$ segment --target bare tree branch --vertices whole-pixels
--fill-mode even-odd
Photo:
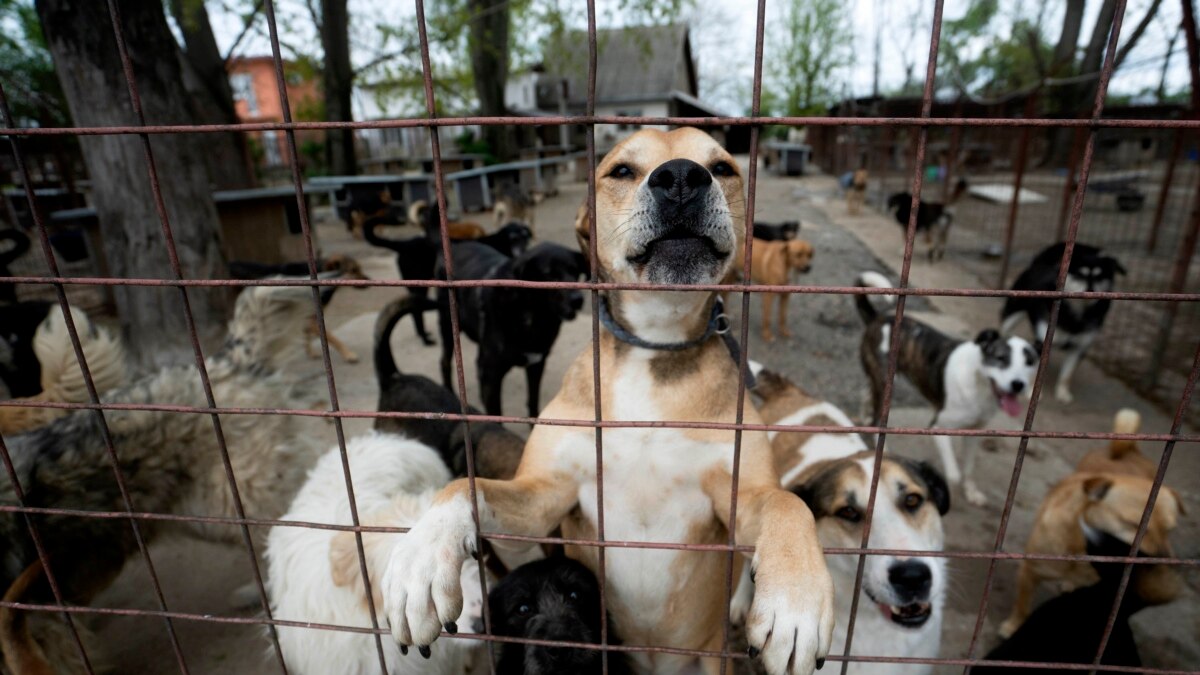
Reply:
[[[1129,37],[1125,44],[1119,49],[1114,62],[1114,70],[1120,67],[1127,56],[1140,39],[1154,18],[1161,4],[1161,0],[1153,0],[1150,6],[1141,20]]]
[[[242,41],[251,31],[256,21],[257,17],[263,6],[265,0],[256,0],[251,11],[245,18],[242,29],[236,37],[225,55],[224,60],[228,64]]]

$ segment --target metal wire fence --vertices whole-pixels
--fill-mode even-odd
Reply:
[[[598,525],[595,539],[569,539],[480,531],[472,447],[467,433],[467,470],[478,538],[596,547],[601,598],[605,597],[605,551],[611,547],[721,552],[729,556],[724,590],[727,605],[733,590],[733,555],[753,550],[738,543],[732,517],[727,543],[700,545],[607,539],[604,526],[604,429],[661,427],[728,430],[734,432],[731,511],[736,513],[738,476],[743,431],[797,431],[827,433],[877,433],[871,488],[860,547],[825,550],[828,556],[857,556],[857,569],[846,642],[842,653],[828,657],[846,667],[850,662],[936,665],[969,668],[983,663],[978,647],[999,562],[1025,559],[1123,563],[1122,592],[1136,564],[1157,564],[1196,568],[1200,560],[1137,556],[1176,443],[1200,441],[1200,437],[1182,431],[1200,369],[1200,342],[1191,348],[1193,362],[1180,392],[1169,433],[1129,434],[1034,430],[1050,350],[1044,350],[1021,430],[966,430],[888,426],[900,331],[892,329],[880,425],[841,427],[744,424],[745,375],[739,376],[736,422],[648,422],[605,419],[601,408],[598,299],[602,293],[618,290],[678,290],[741,293],[740,343],[747,344],[751,292],[896,296],[895,326],[899,326],[909,296],[1034,297],[1053,300],[1047,340],[1053,341],[1058,311],[1063,300],[1104,298],[1196,307],[1200,294],[1173,287],[1164,292],[1064,292],[1069,263],[1079,231],[1098,141],[1114,129],[1173,129],[1178,135],[1200,129],[1198,121],[1102,118],[1126,3],[1118,1],[1094,105],[1086,119],[1004,118],[931,118],[944,0],[936,0],[920,111],[916,117],[824,117],[774,118],[760,116],[766,0],[758,1],[751,116],[711,118],[614,117],[595,116],[596,28],[595,0],[588,0],[588,105],[584,115],[537,117],[437,117],[423,0],[416,0],[427,116],[368,122],[295,122],[290,111],[273,1],[264,4],[283,115],[283,122],[227,125],[147,125],[143,115],[135,73],[126,48],[118,0],[106,0],[135,119],[129,125],[109,127],[24,128],[15,125],[0,81],[0,101],[5,129],[23,182],[49,276],[18,276],[10,281],[53,287],[88,388],[90,403],[23,402],[18,405],[91,411],[97,422],[121,496],[121,509],[103,512],[27,505],[6,441],[0,437],[0,454],[19,503],[0,506],[0,510],[23,516],[53,594],[53,604],[3,601],[0,606],[23,611],[58,613],[70,628],[87,672],[95,672],[75,623],[79,615],[117,615],[161,618],[181,673],[190,671],[174,626],[181,620],[266,627],[279,671],[288,672],[275,630],[279,626],[373,634],[381,671],[386,672],[383,644],[388,632],[377,624],[362,538],[364,532],[404,532],[408,529],[362,526],[354,497],[342,421],[352,418],[441,419],[562,425],[595,429]],[[455,280],[446,223],[446,194],[438,134],[430,134],[436,195],[441,215],[441,250],[448,274],[445,281],[319,280],[312,226],[297,155],[296,131],[474,125],[583,125],[587,128],[588,208],[595,242],[596,176],[595,125],[608,123],[707,126],[748,126],[751,130],[746,223],[754,221],[759,129],[768,124],[916,130],[908,191],[920,196],[931,129],[1011,128],[1015,134],[1041,128],[1074,128],[1081,137],[1077,190],[1073,191],[1063,233],[1067,244],[1060,264],[1055,291],[1015,291],[981,288],[914,288],[910,284],[918,198],[914,195],[898,288],[885,290],[835,286],[665,285],[599,282],[595,248],[591,253],[589,281],[574,283]],[[594,419],[551,419],[469,414],[455,292],[450,293],[454,362],[461,415],[341,410],[319,290],[330,286],[374,286],[464,288],[483,286],[588,290],[592,297],[592,346],[595,405]],[[1020,439],[994,546],[987,550],[950,550],[920,555],[987,562],[987,576],[971,640],[964,657],[924,659],[853,654],[853,637],[867,555],[906,555],[912,552],[868,548],[886,437],[892,434],[1007,437]],[[156,134],[244,132],[274,130],[285,133],[311,279],[248,281],[184,278],[150,138]],[[63,276],[60,271],[22,150],[22,141],[40,135],[124,135],[139,138],[173,276],[168,279],[118,279]],[[1164,451],[1128,556],[1042,555],[1003,551],[1029,441],[1042,438],[1104,440],[1124,439],[1163,443]],[[330,405],[327,410],[222,407],[214,397],[189,297],[197,288],[294,285],[311,286]],[[68,287],[121,285],[172,288],[179,294],[206,400],[206,406],[101,403],[65,296]],[[227,414],[316,416],[333,421],[350,505],[350,526],[246,517],[219,416]],[[140,512],[129,490],[104,412],[138,410],[209,415],[235,506],[232,518]],[[354,532],[372,627],[365,628],[281,619],[272,615],[250,528],[283,526]],[[222,525],[239,527],[261,604],[261,616],[221,616],[175,611],[169,607],[143,534],[146,525],[163,522]],[[49,515],[129,521],[158,606],[153,610],[82,606],[65,601],[40,533],[39,518]],[[653,652],[720,658],[722,671],[747,654],[730,649],[731,625],[726,614],[722,650],[713,653],[664,645],[616,645],[604,631],[599,644],[522,640],[486,634],[461,634],[444,638],[557,645],[602,650],[607,673],[609,652]],[[1095,671],[1119,611],[1119,592],[1092,664],[1052,664],[1059,670]],[[1184,673],[1193,671],[1104,666],[1110,672]],[[742,278],[749,278],[753,240],[747,236]],[[1048,667],[1045,663],[1005,662],[1009,667]],[[743,349],[741,374],[749,356]]]

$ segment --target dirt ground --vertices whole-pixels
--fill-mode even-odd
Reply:
[[[781,179],[760,172],[757,206],[760,221],[799,217],[803,222],[802,236],[816,245],[816,258],[806,283],[848,286],[863,269],[877,269],[898,277],[901,243],[900,229],[889,218],[869,210],[849,218],[831,177]],[[861,326],[848,296],[808,295],[791,299],[789,323],[795,337],[766,346],[758,335],[759,298],[752,298],[749,354],[859,417],[866,385],[856,357]],[[151,550],[171,610],[221,616],[255,616],[258,608],[237,608],[231,599],[232,591],[251,579],[245,550],[173,538],[155,543]],[[1145,403],[1120,382],[1086,362],[1076,371],[1074,403],[1068,406],[1044,396],[1036,418],[1035,428],[1078,431],[1109,431],[1113,412],[1126,405],[1141,410],[1146,432],[1168,432],[1171,416]],[[373,410],[377,391],[369,357],[375,314],[399,289],[340,290],[327,311],[329,327],[364,359],[353,365],[333,355],[338,392],[343,409]],[[254,673],[275,671],[263,627],[195,621],[174,622],[191,673]],[[973,446],[981,453],[976,480],[991,500],[985,508],[972,507],[959,497],[945,520],[948,550],[990,551],[995,545],[1002,503],[1011,478],[1017,443],[1010,438]],[[1189,669],[1200,662],[1200,573],[1191,567],[1184,596],[1171,605],[1142,611],[1134,620],[1142,656],[1148,666]],[[91,619],[113,673],[168,673],[178,670],[161,619],[107,617]],[[1093,444],[1061,440],[1033,440],[1029,447],[1003,549],[1020,552],[1040,499]],[[943,657],[965,656],[980,605],[987,562],[952,561],[942,645]],[[908,311],[946,331],[965,337],[997,323],[1000,299],[913,298]],[[1195,445],[1176,446],[1166,483],[1180,490],[1189,513],[1173,537],[1180,557],[1200,558],[1200,455]],[[934,267],[918,259],[912,268],[912,285],[930,287],[977,287],[983,283],[974,271],[996,264],[964,259],[974,249],[953,246],[949,257]],[[586,191],[582,183],[569,183],[537,209],[538,237],[573,246],[572,218]],[[326,216],[319,230],[323,252],[355,253],[371,278],[396,278],[393,256],[351,238]],[[549,360],[543,388],[543,405],[554,393],[570,360],[589,343],[588,311],[566,326]],[[155,609],[142,564],[131,562],[116,584],[95,601],[96,606]],[[423,347],[406,322],[394,332],[393,347],[400,368],[436,378],[440,346]],[[995,643],[997,627],[1010,608],[1016,563],[999,563],[980,646],[983,651]],[[891,420],[894,425],[928,425],[932,412],[906,383],[898,386]],[[911,457],[937,460],[929,438],[892,436],[888,449]],[[512,372],[504,384],[505,413],[524,414],[524,379]],[[474,345],[463,339],[469,394],[479,404],[474,369]],[[348,437],[369,427],[369,420],[348,420]],[[996,418],[997,428],[1019,428],[1018,420]],[[1156,460],[1163,448],[1146,444],[1142,450]],[[475,214],[482,223],[489,214]]]

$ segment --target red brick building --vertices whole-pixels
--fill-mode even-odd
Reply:
[[[243,122],[282,122],[283,118],[273,58],[269,56],[238,57],[229,64],[229,76],[239,120]],[[302,120],[320,104],[320,91],[315,78],[306,77],[290,64],[285,62],[285,73],[288,97],[293,119]],[[256,158],[261,168],[272,169],[287,166],[288,155],[285,134],[281,131],[263,131],[250,134],[260,150]],[[299,132],[297,140],[300,145],[306,141],[321,140],[320,133]]]

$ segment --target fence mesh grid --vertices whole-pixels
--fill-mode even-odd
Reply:
[[[1137,557],[1176,443],[1200,443],[1200,435],[1181,433],[1200,370],[1200,341],[1196,345],[1168,434],[1033,430],[1050,351],[1043,350],[1022,430],[936,429],[888,426],[897,361],[899,326],[908,296],[1029,297],[1053,300],[1046,342],[1053,342],[1058,310],[1066,299],[1105,299],[1194,305],[1200,296],[1175,287],[1169,292],[1065,292],[1068,265],[1076,242],[1098,135],[1122,129],[1167,129],[1177,138],[1200,129],[1195,119],[1157,120],[1101,118],[1127,3],[1118,1],[1091,115],[1087,119],[931,117],[944,0],[936,0],[920,112],[918,117],[762,117],[761,107],[766,0],[757,3],[752,106],[749,117],[614,117],[595,114],[597,51],[595,0],[587,0],[588,88],[586,114],[539,117],[437,117],[423,0],[415,0],[427,116],[366,122],[295,122],[291,115],[273,1],[264,2],[283,122],[224,125],[148,125],[143,115],[135,75],[126,48],[118,0],[106,0],[135,120],[130,126],[39,128],[17,127],[0,80],[0,110],[31,213],[49,276],[15,276],[10,282],[52,286],[88,389],[89,403],[0,401],[0,405],[94,411],[121,497],[123,510],[97,511],[27,506],[6,442],[0,436],[0,453],[19,504],[0,506],[0,511],[22,514],[53,595],[53,605],[3,601],[0,608],[59,613],[70,628],[86,671],[95,672],[75,624],[77,614],[161,617],[181,673],[190,672],[174,626],[180,620],[266,627],[279,671],[288,672],[275,630],[279,626],[373,634],[381,671],[387,672],[382,641],[390,638],[377,622],[361,535],[368,532],[405,533],[407,528],[362,526],[354,499],[342,420],[353,418],[432,419],[591,427],[595,430],[598,529],[596,540],[525,536],[480,530],[471,437],[467,432],[467,470],[478,544],[482,538],[537,543],[556,543],[598,548],[601,612],[605,610],[605,550],[610,547],[723,552],[729,556],[724,591],[727,605],[733,591],[733,555],[754,550],[738,543],[732,517],[728,543],[700,545],[606,539],[604,528],[604,428],[661,428],[726,429],[734,432],[731,512],[736,513],[741,434],[744,430],[878,434],[864,530],[859,548],[826,548],[826,554],[859,556],[844,652],[828,656],[845,668],[853,661],[964,667],[988,663],[977,655],[998,562],[1020,560],[1123,562],[1122,592],[1136,563],[1200,567],[1200,559]],[[745,223],[754,222],[759,128],[771,124],[870,130],[916,129],[916,140],[908,183],[913,197],[898,288],[890,289],[826,286],[618,284],[598,281],[596,249],[591,246],[590,281],[573,283],[455,280],[451,261],[442,157],[438,133],[429,134],[447,280],[320,280],[295,135],[300,130],[360,129],[476,125],[586,126],[587,206],[595,242],[596,124],[620,124],[751,127]],[[618,290],[681,290],[741,293],[741,345],[747,345],[750,293],[889,295],[897,299],[880,424],[848,427],[745,424],[743,418],[747,349],[742,349],[735,423],[614,421],[604,419],[600,396],[598,299],[601,293]],[[461,410],[459,415],[341,410],[319,290],[339,286],[373,286],[457,288],[498,287],[587,290],[591,293],[595,413],[594,420],[555,419],[469,414],[455,292],[450,292],[454,366]],[[1018,438],[1019,443],[994,547],[985,551],[952,550],[921,553],[925,556],[987,561],[987,577],[965,658],[912,658],[854,655],[852,647],[866,555],[906,555],[912,552],[867,547],[886,438],[888,434]],[[1026,144],[1033,128],[1072,128],[1082,137],[1077,186],[1072,195],[1055,291],[1017,291],[976,288],[912,288],[909,283],[925,157],[932,129],[947,129],[961,141],[961,132],[990,127],[1010,128]],[[271,131],[285,132],[310,280],[184,279],[150,139],[155,134]],[[173,276],[167,279],[62,276],[22,150],[22,139],[44,135],[130,135],[139,137]],[[1029,440],[1041,438],[1162,442],[1165,448],[1128,556],[1120,557],[1012,553],[1002,550]],[[330,405],[327,410],[220,407],[213,394],[188,294],[193,289],[273,285],[311,286]],[[181,301],[207,406],[101,403],[66,298],[67,287],[119,285],[175,288]],[[334,424],[351,512],[351,525],[249,518],[243,509],[219,414],[317,416]],[[139,511],[130,494],[103,411],[139,410],[210,416],[232,498],[235,517],[180,515]],[[283,526],[354,532],[372,628],[309,623],[273,617],[249,528]],[[170,610],[141,529],[145,524],[162,522],[226,525],[240,528],[263,616],[216,616]],[[152,610],[81,606],[64,602],[35,518],[49,515],[129,521],[158,606]],[[502,642],[555,645],[601,650],[606,674],[609,652],[653,652],[721,658],[721,671],[747,654],[730,651],[730,620],[726,612],[721,652],[610,644],[604,627],[600,644],[541,641],[493,636],[490,632],[442,637]],[[1117,616],[1121,596],[1119,592],[1092,664],[1054,663],[1053,668],[1095,672]],[[1111,672],[1182,673],[1192,671],[1103,666]],[[753,239],[747,235],[742,271],[748,280]],[[1017,668],[1048,667],[1045,663],[1003,662]],[[481,574],[484,603],[487,598],[487,575]]]

